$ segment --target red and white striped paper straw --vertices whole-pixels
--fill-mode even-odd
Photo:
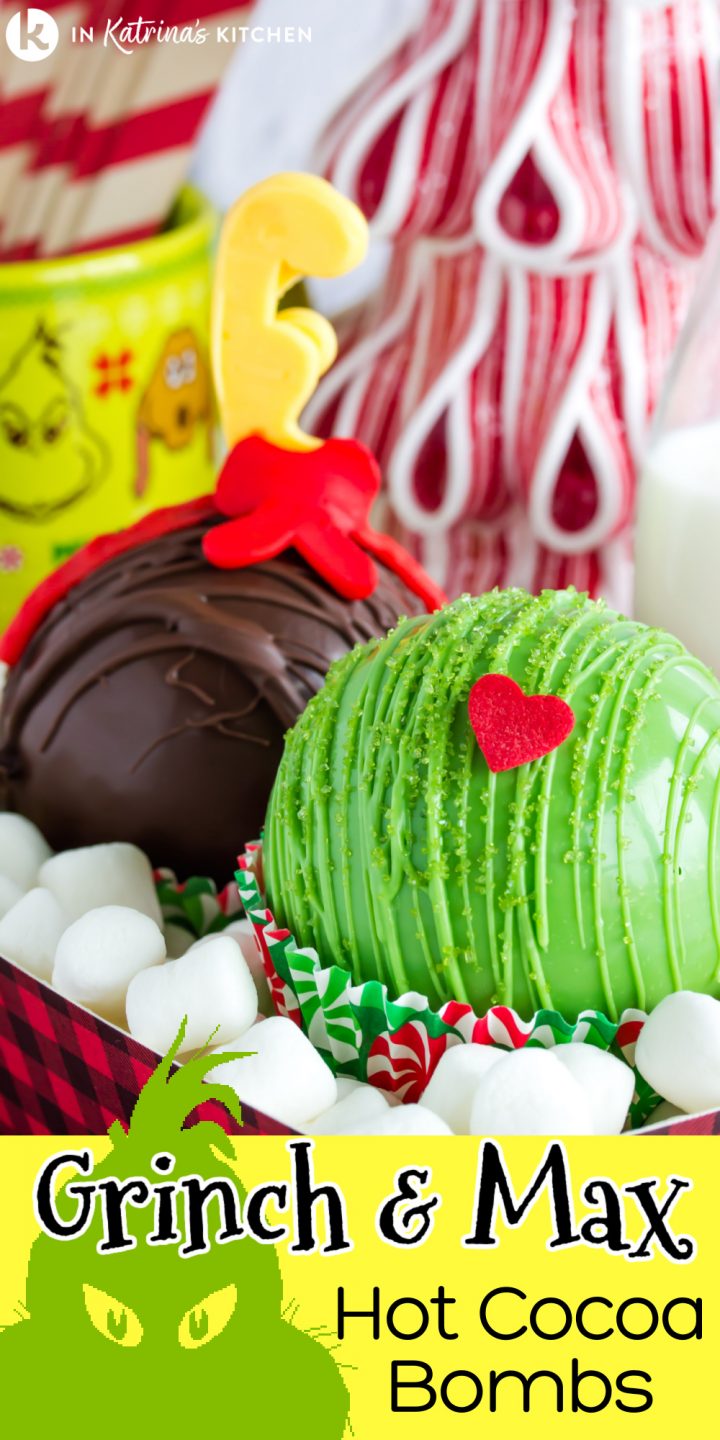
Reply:
[[[69,28],[64,37],[62,59],[53,84],[48,87],[34,125],[34,140],[28,160],[18,180],[7,215],[5,235],[5,259],[31,259],[37,252],[41,236],[56,203],[73,171],[73,158],[83,133],[86,112],[96,87],[103,51],[100,44],[72,44]],[[102,33],[105,13],[109,8],[105,0],[86,0],[84,11],[78,22],[88,32]],[[55,54],[60,55],[60,44]]]
[[[25,176],[34,158],[39,142],[45,131],[44,113],[66,68],[72,26],[85,23],[92,0],[57,0],[49,9],[59,28],[59,42],[54,52],[37,65],[13,56],[7,44],[0,45],[0,253],[11,243],[10,234],[20,210]],[[13,6],[5,5],[1,7],[3,30]]]
[[[233,46],[216,40],[217,26],[242,26],[250,6],[217,11],[217,0],[178,0],[164,5],[163,22],[167,26],[202,25],[210,32],[204,45],[153,40],[129,56],[110,46],[105,50],[96,92],[75,157],[72,177],[60,196],[40,242],[40,254],[85,250],[132,242],[157,232],[187,171],[194,142],[223,72],[233,53]],[[148,17],[140,4],[122,10],[125,22]]]

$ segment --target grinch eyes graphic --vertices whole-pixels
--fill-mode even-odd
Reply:
[[[181,1320],[178,1332],[178,1342],[183,1349],[194,1349],[206,1344],[217,1337],[227,1325],[235,1311],[237,1300],[237,1289],[233,1283],[212,1293],[201,1302],[187,1311]]]
[[[70,417],[66,403],[62,400],[56,400],[51,403],[39,419],[32,421],[21,408],[13,404],[0,404],[0,429],[6,442],[17,449],[32,448],[35,452],[44,445],[52,445],[60,438],[68,426]]]
[[[225,1328],[231,1319],[237,1305],[237,1288],[233,1283],[210,1294],[197,1304],[186,1311],[179,1324],[177,1338],[182,1349],[197,1349],[215,1339]],[[83,1290],[86,1311],[93,1326],[103,1337],[126,1348],[138,1347],[143,1339],[143,1327],[139,1318],[130,1307],[103,1291],[85,1283]]]
[[[140,1344],[143,1336],[143,1326],[133,1310],[106,1293],[89,1284],[84,1284],[83,1291],[85,1304],[88,1315],[95,1329],[106,1338],[124,1347],[131,1348]]]

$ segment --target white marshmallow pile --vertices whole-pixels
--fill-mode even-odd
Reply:
[[[636,1045],[635,1062],[640,1073],[664,1100],[686,1113],[700,1112],[720,1108],[720,1001],[694,992],[680,991],[666,997],[652,1011],[644,1025]]]
[[[249,922],[234,922],[220,934],[195,942],[182,928],[168,923],[165,933],[150,862],[139,848],[122,842],[79,848],[54,855],[36,827],[22,817],[4,812],[0,814],[0,955],[52,985],[62,994],[125,1029],[150,1049],[164,1054],[176,1036],[183,1016],[188,1016],[182,1054],[201,1047],[213,1036],[217,1044],[229,1041],[255,1024],[260,1008],[269,1006],[269,992],[264,977],[260,1004],[257,993],[262,972],[259,957],[252,956],[252,969],[245,956],[256,948]]]
[[[210,1084],[222,1083],[230,1085],[243,1102],[296,1129],[311,1128],[311,1121],[337,1103],[337,1083],[330,1069],[304,1033],[290,1019],[275,1016],[257,1023],[234,1042],[217,1048],[216,1054],[237,1050],[248,1052],[247,1057],[216,1066],[208,1078]]]
[[[3,811],[0,815],[0,876],[15,883],[23,894],[37,883],[40,869],[53,853],[37,827],[23,817]]]
[[[0,954],[44,980],[51,981],[55,955],[60,939],[68,924],[68,919],[54,895],[44,888],[34,887],[18,898],[0,921]]]
[[[475,1092],[488,1071],[503,1058],[504,1052],[496,1047],[459,1044],[446,1051],[441,1058],[423,1095],[423,1104],[443,1120],[457,1134],[470,1133],[471,1110]]]
[[[162,965],[166,955],[164,936],[155,921],[139,911],[120,906],[104,906],[87,912],[69,926],[61,936],[55,953],[52,977],[53,986],[67,998],[85,1004],[94,1011],[121,1024],[129,982],[147,967]]]
[[[207,1079],[232,1085],[241,1100],[290,1127],[318,1135],[619,1134],[625,1126],[634,1088],[633,1070],[622,1061],[584,1042],[507,1052],[491,1046],[455,1044],[444,1054],[418,1103],[407,1104],[371,1085],[335,1076],[295,1022],[273,1015],[268,986],[250,921],[236,919],[221,932],[195,942],[179,925],[163,923],[149,860],[137,847],[120,842],[53,854],[37,828],[20,816],[0,812],[0,955],[56,987],[59,992],[119,1025],[154,1052],[166,1053],[186,1016],[182,1056],[198,1050],[212,1040],[215,1053],[250,1052],[246,1058],[220,1063]],[[664,1100],[651,1119],[720,1107],[720,1000],[681,991],[662,1000],[647,1020],[638,1039],[635,1058],[638,1070]]]
[[[113,843],[69,850],[46,859],[39,869],[39,884],[53,893],[70,919],[76,920],[97,909],[112,906],[129,908],[144,914],[158,925],[163,922],[149,859],[135,846],[125,843]]]
[[[128,1026],[131,1034],[150,1049],[163,1055],[170,1047],[185,1016],[188,1021],[180,1054],[201,1048],[213,1033],[217,1043],[222,1044],[241,1035],[256,1022],[258,1011],[257,995],[252,977],[235,940],[223,933],[198,941],[181,957],[154,968],[143,967],[129,981],[126,1000]]]
[[[496,1130],[503,1134],[586,1134],[592,1132],[590,1108],[585,1091],[551,1052],[539,1049],[523,1049],[506,1055],[488,1071],[479,1084],[472,1099],[470,1115],[470,1132],[477,1135],[492,1133]]]

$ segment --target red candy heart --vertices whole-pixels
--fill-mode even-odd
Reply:
[[[482,676],[472,687],[468,701],[469,718],[479,746],[491,771],[498,774],[542,757],[560,746],[573,730],[575,718],[571,707],[559,697],[550,695],[527,696],[518,684],[508,676],[493,673]]]

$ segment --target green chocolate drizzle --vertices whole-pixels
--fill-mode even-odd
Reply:
[[[718,891],[720,812],[720,685],[672,636],[636,624],[570,590],[533,597],[517,589],[461,599],[433,616],[404,620],[384,639],[357,648],[333,667],[325,684],[288,736],[268,815],[264,852],[269,904],[302,945],[314,944],[324,962],[346,964],[358,980],[377,978],[395,994],[418,989],[435,1005],[451,997],[483,1010],[493,1003],[510,1003],[526,1016],[543,1006],[572,1016],[594,1006],[616,1018],[626,1006],[650,1007],[673,987],[717,991],[720,975],[720,897]],[[491,671],[509,674],[529,693],[556,693],[572,706],[577,724],[568,742],[543,759],[501,774],[491,775],[468,722],[467,699],[474,680]]]

